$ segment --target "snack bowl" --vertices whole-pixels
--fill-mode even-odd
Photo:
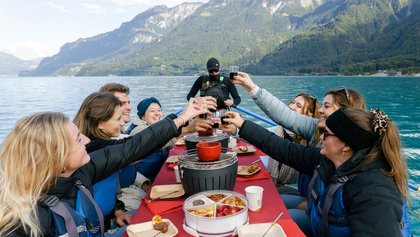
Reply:
[[[183,209],[185,214],[184,227],[183,225],[184,230],[190,233],[192,232],[197,233],[197,236],[217,236],[222,237],[235,235],[237,227],[241,226],[248,223],[248,205],[246,197],[241,194],[235,192],[223,190],[213,190],[211,191],[206,191],[193,195],[184,201]],[[196,197],[204,198],[203,196],[208,198],[215,203],[206,206],[192,207],[191,201],[192,202],[198,199]],[[228,203],[232,203],[232,205],[223,203],[224,200],[229,200]],[[236,203],[231,200],[238,200]],[[239,203],[242,205],[234,205]]]
[[[215,202],[207,197],[208,196],[202,195],[195,195],[187,204],[186,202],[186,207],[187,209],[197,207],[213,205],[215,204]]]
[[[219,142],[200,142],[196,144],[197,155],[201,162],[202,161],[208,162],[212,161],[215,161],[219,159],[221,152],[221,143]]]

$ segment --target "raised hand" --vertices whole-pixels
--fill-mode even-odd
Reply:
[[[254,82],[252,80],[249,74],[248,74],[244,72],[238,72],[238,75],[233,78],[235,79],[231,81],[235,84],[241,85],[247,92],[249,92],[256,86]]]
[[[203,106],[208,109],[211,110],[215,111],[217,108],[217,101],[214,97],[210,96],[206,96],[204,97],[199,97],[195,99],[197,99],[197,103],[201,104],[201,106]]]
[[[244,120],[240,114],[236,112],[231,111],[227,111],[226,113],[225,111],[225,116],[228,116],[222,120],[225,120],[223,121],[233,125],[238,128],[241,128],[244,122]],[[224,126],[227,128],[230,126]]]

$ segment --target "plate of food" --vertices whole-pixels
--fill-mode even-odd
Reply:
[[[244,176],[249,176],[254,174],[261,170],[261,167],[257,164],[253,164],[251,165],[239,165],[238,167],[238,171],[237,175]]]
[[[179,158],[179,156],[177,155],[171,155],[173,156],[169,156],[166,160],[166,163],[177,163]]]
[[[156,185],[152,187],[150,194],[150,198],[151,200],[162,199],[167,199],[176,198],[180,197],[185,194],[185,192],[182,186],[182,184],[172,184],[168,185]]]
[[[178,234],[178,230],[174,224],[168,219],[162,219],[159,215],[155,215],[152,219],[152,221],[136,224],[129,225],[127,228],[127,232],[129,237],[152,237],[156,236],[163,237],[170,237],[174,236]]]
[[[237,154],[246,154],[256,152],[256,150],[253,146],[249,145],[248,146],[240,145],[242,146],[238,146],[234,149]]]

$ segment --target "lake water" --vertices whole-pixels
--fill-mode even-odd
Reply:
[[[137,103],[144,98],[154,96],[159,99],[166,114],[177,110],[186,104],[186,95],[195,80],[193,77],[35,77],[33,78],[0,78],[0,89],[2,97],[0,104],[0,144],[18,119],[33,112],[46,111],[59,111],[64,113],[72,119],[85,97],[91,93],[99,89],[101,85],[110,82],[117,82],[129,86],[131,90],[130,98],[132,102],[132,116],[135,116]],[[409,181],[420,185],[420,109],[419,105],[420,97],[420,77],[292,77],[265,76],[252,78],[259,86],[267,89],[280,99],[286,102],[293,96],[299,92],[310,92],[321,100],[326,90],[344,86],[358,89],[364,96],[369,108],[378,107],[385,111],[388,115],[399,127],[409,170]],[[413,236],[420,236],[420,192],[410,191],[411,206],[409,211],[411,218]],[[242,101],[241,106],[261,115],[264,115],[249,96],[242,88],[238,88]],[[267,125],[260,122],[263,127]]]

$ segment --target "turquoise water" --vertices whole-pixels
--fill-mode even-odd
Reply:
[[[2,97],[0,104],[0,143],[19,118],[32,112],[45,111],[60,111],[72,118],[85,97],[92,92],[98,90],[101,85],[110,82],[118,82],[129,86],[131,90],[132,116],[135,116],[137,102],[146,97],[155,96],[160,100],[164,111],[168,113],[173,112],[184,106],[186,101],[186,95],[196,78],[190,77],[37,77],[35,78],[0,78],[0,89]],[[329,89],[345,86],[357,89],[364,95],[369,108],[378,107],[385,111],[391,119],[395,121],[400,130],[402,140],[404,147],[403,151],[408,163],[409,175],[409,180],[420,185],[420,111],[418,103],[420,99],[420,77],[289,77],[265,76],[252,78],[259,85],[265,88],[282,100],[286,102],[294,95],[301,91],[310,92],[322,100],[324,93]],[[420,236],[420,193],[410,190],[410,198],[411,202],[409,211],[411,219],[413,236]],[[242,89],[238,88],[242,101],[241,106],[263,116],[263,114],[253,101]],[[267,125],[260,122],[263,127]]]

